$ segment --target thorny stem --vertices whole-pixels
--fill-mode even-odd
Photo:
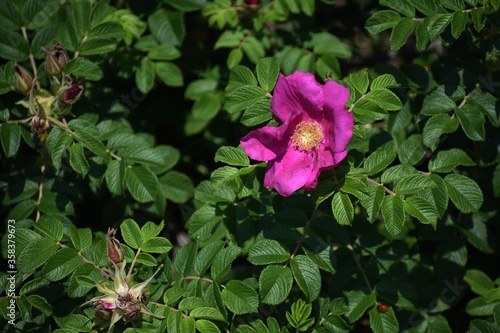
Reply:
[[[135,256],[134,257],[129,268],[129,270],[126,277],[126,282],[128,286],[131,276],[131,274],[135,265],[138,256],[141,252],[141,248],[138,248],[138,249]]]
[[[345,247],[349,250],[350,250],[353,256],[354,262],[355,260],[356,265],[361,272],[364,279],[366,286],[370,289],[368,290],[373,291],[372,287],[365,272],[365,271],[361,265],[358,258],[357,257],[353,247],[351,247],[353,246],[349,244]]]
[[[100,267],[93,262],[84,257],[81,252],[78,252],[78,254],[82,259],[85,263],[88,263],[92,265],[100,271],[103,276],[109,279],[112,277]],[[59,246],[62,248],[66,248],[69,247],[64,244],[58,242]]]
[[[379,183],[372,179],[367,177],[366,180],[371,183],[378,186],[382,186],[387,193],[393,196],[396,196],[397,194],[386,187],[383,184]]]
[[[42,89],[41,88],[38,78],[37,68],[33,54],[30,48],[29,57],[32,68],[34,76],[34,81],[38,90]],[[24,39],[29,43],[26,27],[22,26],[21,29]]]

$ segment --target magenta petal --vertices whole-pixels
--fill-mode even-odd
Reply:
[[[267,126],[254,130],[250,132],[239,141],[243,149],[250,158],[259,161],[269,161],[284,153],[287,147],[290,135],[289,135],[285,126],[276,127]]]
[[[344,107],[349,97],[349,89],[333,81],[328,81],[324,87],[325,100],[324,111],[325,120],[328,125],[328,136],[326,139],[326,143],[334,153],[339,153],[344,151],[352,137],[354,122],[354,118],[350,112]]]
[[[269,162],[264,179],[264,186],[267,188],[274,188],[283,196],[288,196],[305,185],[311,183],[311,179],[317,176],[318,170],[316,162],[310,153],[297,151],[293,148],[289,148],[284,155],[280,156],[276,159]]]
[[[294,73],[286,77],[280,74],[273,94],[273,98],[271,108],[271,112],[283,122],[289,122],[297,117],[306,114],[311,118],[321,122],[322,116],[322,111],[324,99],[322,86],[316,81],[313,74],[296,71]]]

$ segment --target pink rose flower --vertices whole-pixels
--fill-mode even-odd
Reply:
[[[354,121],[352,114],[344,107],[349,97],[349,89],[329,79],[324,86],[317,82],[314,76],[310,73],[296,71],[288,77],[280,74],[275,88],[271,106],[271,111],[282,124],[278,127],[266,126],[250,132],[240,142],[245,152],[254,160],[268,162],[263,185],[267,188],[274,188],[283,196],[288,196],[299,189],[312,190],[317,184],[317,180],[322,170],[331,169],[340,163],[347,154],[346,147],[352,136]]]

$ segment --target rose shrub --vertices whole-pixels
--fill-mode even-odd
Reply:
[[[1,332],[235,332],[239,333],[322,332],[500,332],[499,206],[500,188],[500,84],[500,0],[144,0],[0,0],[0,214],[6,226],[1,236],[0,304]]]

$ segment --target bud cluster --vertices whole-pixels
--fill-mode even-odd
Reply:
[[[122,319],[126,322],[134,321],[140,317],[142,313],[146,313],[152,316],[156,316],[147,308],[148,298],[145,289],[147,285],[160,270],[162,266],[146,281],[136,284],[130,287],[125,272],[126,261],[123,248],[120,242],[115,236],[116,229],[108,229],[106,237],[107,246],[106,253],[108,259],[114,268],[113,281],[113,288],[109,288],[109,281],[97,284],[96,287],[103,295],[94,298],[84,304],[92,303],[95,315],[98,321],[105,321],[110,330],[115,323]]]
[[[68,62],[68,54],[66,50],[62,45],[57,43],[48,50],[44,47],[41,48],[45,55],[45,72],[49,75],[51,89],[45,89],[41,88],[36,71],[35,76],[28,70],[16,62],[13,66],[13,90],[25,96],[29,96],[29,101],[21,101],[20,104],[24,105],[32,112],[33,116],[31,124],[32,132],[41,137],[48,130],[52,119],[56,119],[71,110],[71,106],[80,98],[83,92],[83,85],[73,82],[73,78],[69,74],[65,74],[63,70]]]

